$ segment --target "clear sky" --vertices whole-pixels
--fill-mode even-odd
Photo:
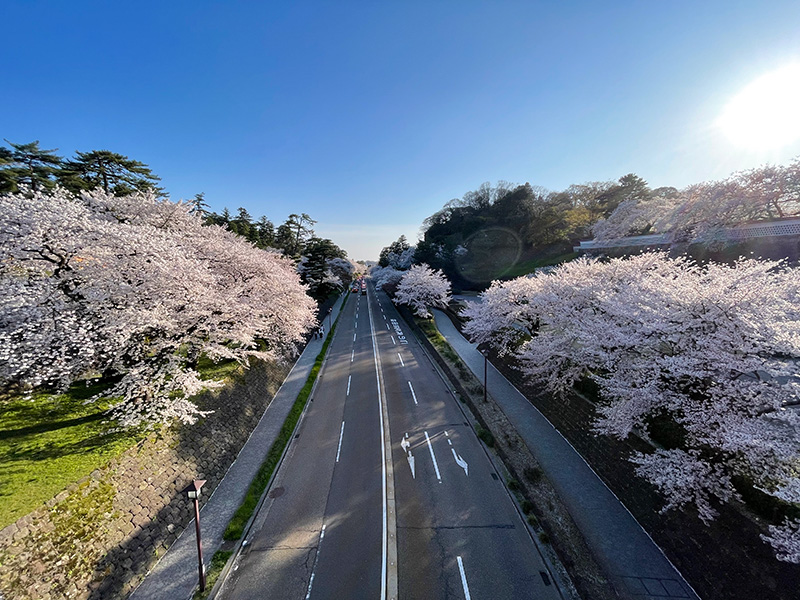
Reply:
[[[555,191],[584,181],[613,180],[633,171],[652,185],[681,187],[768,162],[785,163],[800,153],[800,141],[760,150],[736,146],[714,126],[727,102],[750,82],[767,72],[800,61],[800,1],[501,2],[439,1],[226,2],[2,0],[0,10],[4,42],[0,107],[0,136],[18,144],[35,140],[67,157],[77,150],[108,149],[149,164],[174,201],[203,191],[213,210],[245,208],[255,217],[265,215],[278,225],[291,213],[306,212],[318,221],[316,233],[331,238],[355,259],[375,259],[380,249],[404,233],[413,243],[423,218],[485,181],[529,182]]]

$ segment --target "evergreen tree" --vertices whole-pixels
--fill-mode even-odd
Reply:
[[[8,170],[9,166],[13,164],[13,159],[11,151],[4,147],[0,147],[0,193],[4,193],[13,192],[16,187],[13,176]]]
[[[399,255],[410,248],[407,238],[402,234],[396,241],[381,250],[379,258],[379,266],[384,267],[389,266],[389,254],[395,254]]]
[[[285,223],[278,227],[275,235],[274,246],[276,248],[282,250],[287,254],[292,254],[292,249],[294,246],[294,234],[289,224]]]
[[[257,245],[261,248],[271,247],[274,246],[275,240],[275,231],[273,223],[263,215],[255,225],[255,229],[257,232]]]
[[[59,173],[59,183],[72,192],[77,193],[81,191],[101,187],[105,192],[120,196],[137,191],[152,191],[161,196],[166,195],[163,189],[154,183],[161,179],[153,173],[146,164],[129,158],[123,155],[106,150],[95,150],[88,152],[76,152],[76,159],[66,162],[63,169]]]
[[[304,245],[306,240],[314,235],[313,226],[317,221],[313,220],[308,214],[304,213],[299,215],[295,214],[290,214],[285,224],[291,232],[293,238],[286,252],[293,256],[298,256],[303,253]]]
[[[237,216],[231,223],[232,229],[238,234],[252,241],[256,241],[251,239],[252,222],[252,218],[248,211],[245,208],[241,207],[237,209]]]
[[[196,193],[193,199],[189,202],[192,207],[190,212],[206,217],[211,216],[208,210],[209,206],[205,201],[205,195],[202,191],[201,193]]]
[[[2,174],[0,181],[3,191],[17,192],[21,186],[28,186],[32,193],[51,190],[55,185],[54,176],[58,173],[64,159],[55,154],[57,149],[47,150],[39,148],[39,141],[23,144],[15,144],[7,140],[6,141],[12,150],[5,150],[0,156],[0,170]]]
[[[341,282],[333,276],[329,263],[331,259],[346,259],[346,252],[330,240],[312,237],[306,243],[300,269],[302,282],[309,285],[311,295],[316,299],[321,300],[341,288]]]

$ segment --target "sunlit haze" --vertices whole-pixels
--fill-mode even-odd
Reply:
[[[255,219],[263,215],[279,226],[290,213],[306,213],[316,220],[316,234],[330,238],[355,259],[377,259],[379,251],[403,233],[414,243],[422,221],[450,200],[489,182],[531,183],[554,191],[588,181],[609,181],[634,172],[653,186],[682,187],[767,163],[785,164],[800,153],[800,94],[798,90],[800,5],[794,0],[767,2],[461,2],[133,2],[5,0],[0,6],[4,32],[3,93],[0,97],[0,137],[15,143],[38,141],[66,158],[78,151],[108,149],[148,164],[174,201],[203,192],[211,210],[246,208]]]
[[[800,137],[800,64],[792,64],[769,73],[757,79],[738,94],[725,108],[718,124],[736,145],[746,148],[769,149],[782,147],[796,142]]]

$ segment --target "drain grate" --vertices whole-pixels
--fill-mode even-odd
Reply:
[[[541,577],[545,586],[550,586],[551,582],[549,577],[547,573],[543,571],[539,571]]]
[[[499,478],[497,474],[493,472],[492,471],[491,476],[494,480],[499,480]]]

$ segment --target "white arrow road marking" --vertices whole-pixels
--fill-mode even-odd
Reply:
[[[412,454],[409,449],[410,443],[408,440],[408,433],[406,433],[404,437],[401,441],[401,446],[407,454],[407,456],[410,468],[411,468],[412,476],[415,480],[415,460]]]
[[[411,391],[411,392],[415,405],[418,405],[418,403],[414,390],[410,381],[408,381],[408,385]]]
[[[429,435],[428,435],[427,431],[424,432],[429,449],[432,460],[437,478],[440,483],[442,481],[437,461],[436,460],[432,446]]]
[[[462,586],[464,591],[465,597],[466,600],[471,600],[471,598],[468,586],[461,556],[457,556],[457,560],[461,578],[462,582]]]
[[[340,433],[340,437],[337,451],[336,460],[335,462],[338,463],[339,461],[341,448],[342,444],[344,427],[345,426],[345,422],[343,420]]]
[[[459,466],[465,470],[465,473],[468,477],[468,465],[466,461],[456,453],[455,449],[451,448],[452,453],[456,462]]]
[[[399,352],[398,354],[397,354],[400,360],[402,366],[406,366],[404,364],[404,362],[401,355],[400,354]]]

